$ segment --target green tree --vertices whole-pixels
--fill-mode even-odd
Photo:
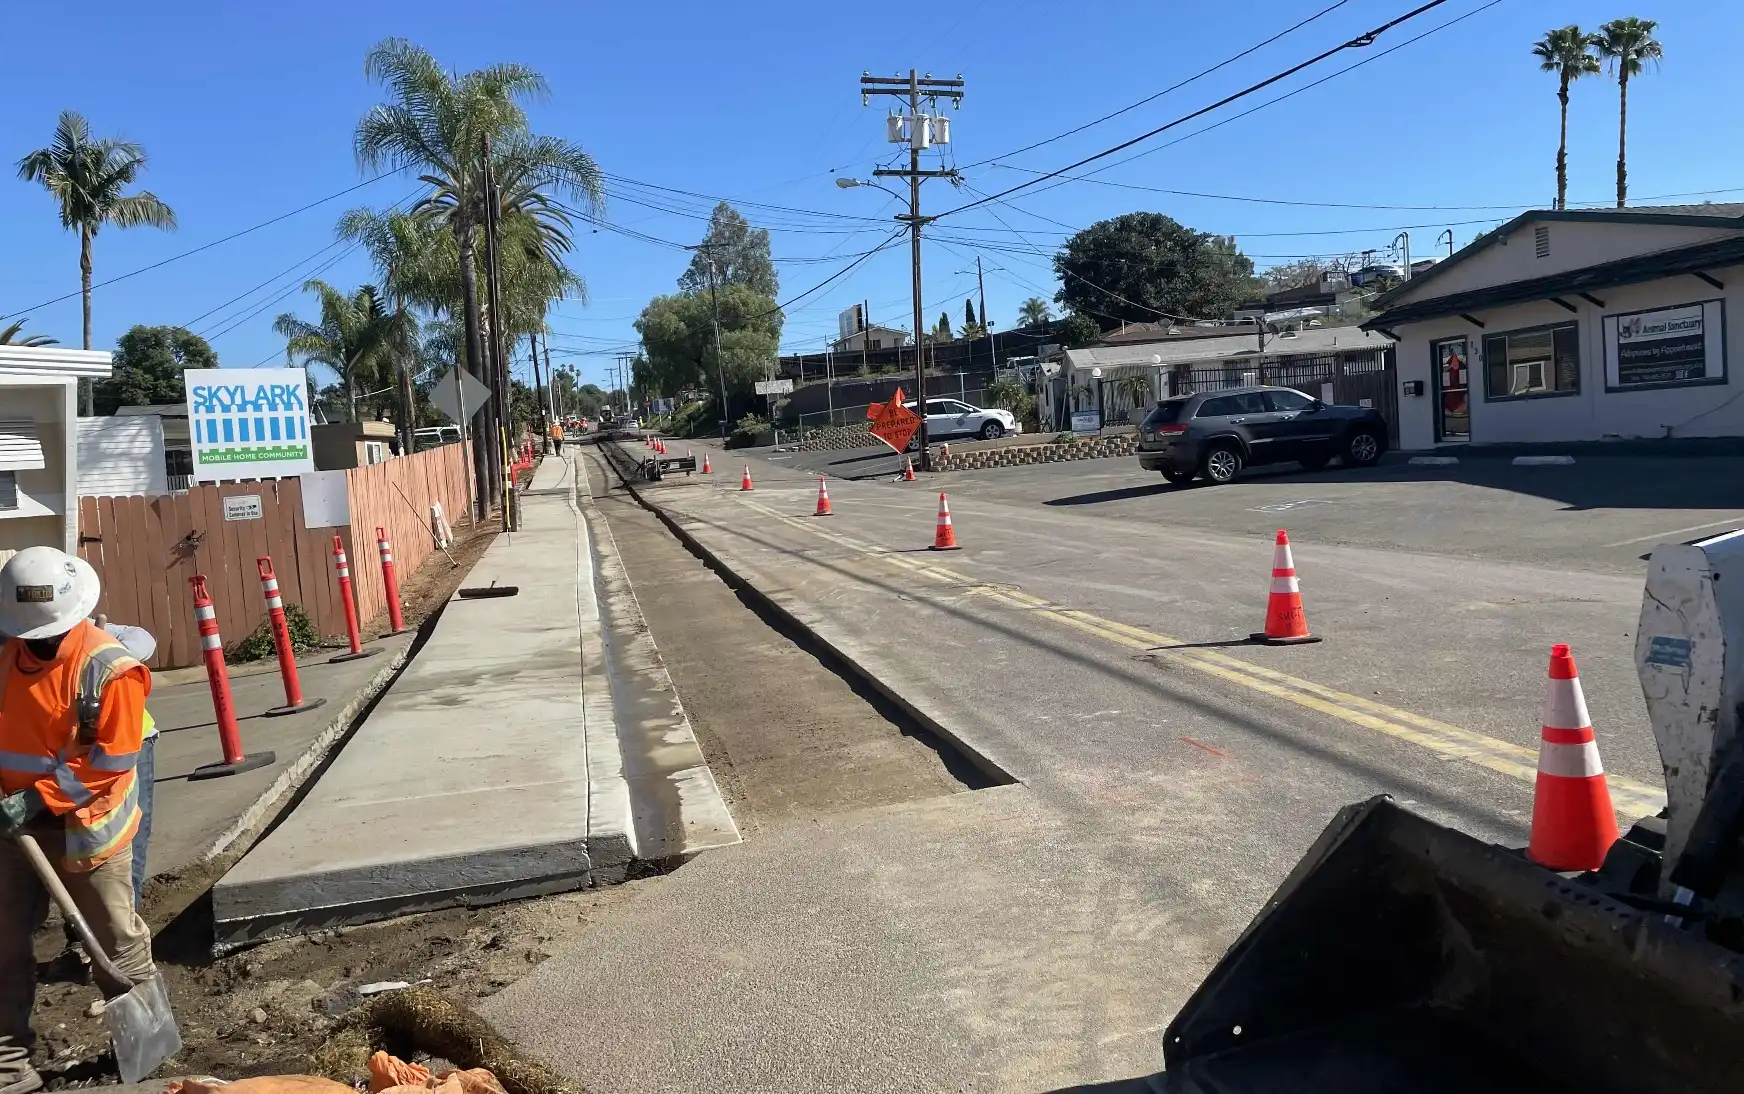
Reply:
[[[766,229],[752,228],[742,215],[726,201],[720,201],[712,211],[708,229],[688,267],[679,280],[680,290],[692,293],[706,292],[710,286],[710,262],[713,264],[713,284],[720,286],[731,284],[743,285],[772,300],[779,296],[779,278],[772,260],[769,233]]]
[[[349,420],[358,421],[356,407],[359,389],[382,383],[391,373],[391,351],[405,317],[388,311],[374,285],[364,285],[349,295],[317,278],[304,283],[304,290],[316,294],[320,305],[320,322],[311,324],[292,313],[282,313],[274,323],[274,331],[287,339],[287,355],[331,369],[338,377]]]
[[[635,323],[647,351],[636,373],[640,394],[673,395],[682,390],[698,389],[712,393],[718,389],[717,362],[735,403],[744,403],[751,393],[753,382],[764,377],[768,364],[777,357],[782,318],[772,301],[744,285],[735,284],[699,294],[681,293],[654,298]],[[716,357],[713,332],[714,308],[719,307],[720,355]]]
[[[42,347],[59,344],[59,340],[50,336],[37,334],[22,334],[23,329],[28,320],[28,316],[5,327],[0,329],[0,346]]]
[[[965,332],[982,326],[977,320],[973,299],[966,298],[964,302],[964,321],[963,328]]]
[[[1101,329],[1095,319],[1081,313],[1070,313],[1059,323],[1058,332],[1061,344],[1068,348],[1081,348],[1092,345],[1101,340]]]
[[[218,358],[204,338],[182,327],[135,325],[119,339],[113,359],[111,376],[95,383],[94,397],[95,413],[112,415],[118,407],[132,405],[168,405],[185,403],[186,396],[183,372],[188,369],[215,369],[220,367]]]
[[[948,313],[941,311],[933,332],[934,338],[939,341],[950,341],[953,336],[951,324]]]
[[[1137,212],[1100,221],[1069,238],[1052,262],[1063,285],[1055,300],[1075,313],[1091,312],[1127,322],[1146,322],[1164,318],[1221,318],[1249,293],[1253,283],[1253,262],[1239,252],[1233,239],[1192,230],[1161,214]]]
[[[1532,54],[1540,60],[1541,71],[1556,73],[1559,79],[1558,96],[1560,107],[1560,137],[1555,169],[1557,190],[1555,209],[1566,209],[1567,173],[1567,146],[1569,91],[1572,81],[1601,72],[1600,62],[1591,51],[1594,36],[1572,24],[1564,27],[1550,30],[1532,47]]]
[[[1021,328],[1039,326],[1052,318],[1051,303],[1042,297],[1030,297],[1022,302],[1019,307],[1018,324]]]
[[[1141,375],[1130,375],[1120,378],[1116,383],[1116,390],[1124,394],[1135,407],[1148,407],[1153,391],[1152,383],[1149,377]]]
[[[1632,77],[1641,74],[1645,63],[1658,64],[1663,58],[1663,46],[1653,37],[1657,21],[1630,17],[1606,22],[1591,39],[1591,44],[1618,78],[1620,90],[1619,151],[1617,166],[1617,208],[1625,207],[1627,191],[1626,150],[1628,84]]]
[[[172,231],[178,222],[172,209],[148,190],[126,195],[123,190],[134,183],[147,164],[145,152],[138,143],[112,139],[93,139],[87,119],[73,110],[61,112],[50,144],[23,157],[16,165],[20,178],[41,184],[59,203],[62,227],[79,232],[82,309],[83,313],[83,348],[92,349],[93,240],[103,226],[110,224],[123,229],[144,225]],[[92,412],[91,389],[85,386],[86,413]]]
[[[1338,269],[1332,263],[1316,258],[1304,258],[1268,267],[1263,276],[1266,287],[1272,291],[1280,291],[1310,285],[1318,285],[1323,277]]]

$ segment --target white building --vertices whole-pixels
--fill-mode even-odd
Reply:
[[[834,352],[858,352],[864,348],[870,350],[898,348],[908,345],[910,341],[910,333],[905,330],[873,324],[837,339],[832,345]]]
[[[82,378],[98,379],[110,376],[112,355],[107,351],[88,351],[51,347],[0,346],[0,558],[29,546],[49,545],[76,552],[78,531],[78,489],[77,381]]]
[[[1478,239],[1450,258],[1376,299],[1378,314],[1363,324],[1398,340],[1400,447],[1421,450],[1440,444],[1593,441],[1611,438],[1744,437],[1744,380],[1730,369],[1727,324],[1733,303],[1744,303],[1744,203],[1624,209],[1528,212]]]

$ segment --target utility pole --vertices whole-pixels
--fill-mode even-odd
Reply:
[[[500,200],[494,177],[494,162],[489,134],[484,139],[485,167],[487,290],[491,318],[490,329],[491,355],[494,364],[492,376],[497,406],[497,429],[493,457],[496,462],[496,476],[492,485],[501,490],[503,532],[517,531],[514,509],[513,483],[509,480],[507,455],[513,418],[510,402],[508,321],[501,300],[499,249],[499,232]]]
[[[864,105],[873,94],[907,98],[909,162],[907,169],[880,169],[873,171],[874,177],[901,177],[909,181],[909,213],[896,217],[909,225],[911,246],[913,325],[915,349],[916,400],[920,418],[918,448],[922,470],[931,470],[926,419],[925,356],[922,287],[921,234],[925,221],[920,212],[920,183],[926,177],[956,177],[955,169],[923,171],[920,166],[920,153],[935,143],[935,122],[937,143],[948,143],[948,119],[920,113],[923,96],[936,107],[938,99],[947,98],[956,106],[962,98],[964,82],[960,76],[953,79],[935,79],[929,74],[924,78],[913,68],[906,77],[876,77],[863,73],[860,83]],[[900,127],[892,125],[890,133],[893,143],[901,138]]]
[[[549,338],[547,334],[543,340],[543,345],[546,381],[549,385],[545,394],[541,399],[548,399],[552,421],[561,421],[558,408],[556,375],[552,368],[549,352]]]
[[[721,437],[723,441],[727,438],[728,412],[726,387],[724,377],[724,363],[722,359],[718,307],[718,294],[715,279],[715,269],[711,254],[708,253],[709,243],[705,242],[695,248],[702,251],[708,273],[711,299],[711,320],[720,392],[720,416]]]
[[[544,394],[545,388],[541,375],[538,340],[537,334],[529,332],[530,355],[532,362],[534,385],[533,389],[536,406],[536,420],[541,440],[540,452],[550,452],[550,425],[547,418]]]
[[[991,327],[986,315],[985,292],[981,256],[976,256],[979,303],[979,318],[983,333],[990,337],[990,352],[991,356],[990,365],[997,370],[996,344],[992,338]]]

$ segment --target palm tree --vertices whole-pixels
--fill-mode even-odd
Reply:
[[[364,285],[349,296],[323,280],[311,279],[302,288],[318,296],[322,314],[318,324],[309,323],[292,313],[281,314],[274,323],[274,331],[287,339],[287,355],[331,368],[337,374],[346,399],[349,421],[357,421],[356,404],[358,388],[379,382],[387,372],[385,364],[395,340],[403,335],[399,329],[405,315],[388,312],[374,285]]]
[[[1541,60],[1541,71],[1557,73],[1559,77],[1560,133],[1556,165],[1557,194],[1554,209],[1566,209],[1567,171],[1567,127],[1570,84],[1575,80],[1585,76],[1598,74],[1601,70],[1600,62],[1591,51],[1593,36],[1573,24],[1549,31],[1532,49],[1532,54]]]
[[[358,124],[353,143],[360,166],[371,169],[387,166],[415,171],[435,192],[415,211],[441,220],[452,232],[456,248],[467,366],[476,375],[489,379],[478,279],[478,232],[483,223],[487,149],[514,147],[528,132],[523,103],[546,93],[545,80],[529,67],[504,63],[461,74],[443,69],[428,52],[399,38],[381,41],[366,57],[365,73],[383,82],[392,99],[373,108]],[[580,160],[541,163],[537,177],[545,184],[566,187],[597,209],[604,190],[596,166],[583,155]],[[476,495],[481,513],[497,495],[498,477],[491,473],[491,457],[496,448],[488,418],[480,410],[474,429],[484,428],[486,443],[475,446]]]
[[[1591,39],[1591,44],[1610,69],[1617,74],[1620,88],[1619,149],[1617,168],[1617,208],[1625,207],[1627,190],[1626,157],[1627,106],[1627,89],[1630,78],[1642,72],[1644,63],[1650,62],[1656,64],[1663,59],[1663,47],[1653,36],[1658,22],[1629,17],[1606,22]]]
[[[23,328],[28,321],[28,317],[0,329],[0,346],[18,346],[35,348],[59,344],[58,339],[45,335],[20,335]]]
[[[87,120],[75,111],[61,112],[50,144],[23,157],[16,166],[22,180],[38,182],[59,201],[62,227],[79,232],[81,283],[83,310],[83,349],[92,349],[92,246],[95,235],[107,223],[123,228],[149,226],[171,231],[177,226],[174,210],[149,191],[125,195],[122,189],[134,183],[147,164],[144,149],[136,143],[112,139],[93,140]],[[90,381],[83,381],[86,415],[93,413]]]
[[[1019,307],[1019,326],[1038,326],[1052,318],[1051,306],[1048,301],[1040,297],[1032,297],[1023,301]]]

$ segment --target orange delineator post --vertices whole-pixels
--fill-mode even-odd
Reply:
[[[1616,817],[1570,646],[1558,643],[1551,648],[1528,858],[1552,871],[1599,870],[1610,847],[1620,838]]]
[[[1286,531],[1279,529],[1276,534],[1271,582],[1264,631],[1250,634],[1250,640],[1267,644],[1302,644],[1318,642],[1323,639],[1310,633],[1306,621],[1291,549]]]
[[[275,649],[285,693],[285,703],[281,706],[268,709],[263,715],[270,717],[286,715],[316,708],[324,704],[325,698],[305,699],[301,690],[297,664],[281,595],[270,556],[262,556],[257,559],[257,568],[261,580]]]
[[[335,534],[333,551],[342,606],[350,648],[348,652],[336,655],[328,660],[331,664],[371,656],[379,652],[379,648],[365,649],[362,645],[354,591],[342,537]]]
[[[938,551],[955,550],[960,549],[956,539],[945,492],[939,494],[939,507],[934,542],[929,549]]]
[[[207,671],[223,758],[220,762],[199,766],[188,776],[191,781],[235,774],[273,764],[277,757],[270,751],[247,755],[243,750],[214,606],[209,594],[205,575],[197,574],[189,577],[195,608],[195,614],[202,645],[202,654]]]
[[[390,623],[389,635],[403,634],[407,629],[404,624],[396,572],[391,546],[383,527],[377,526],[376,531],[377,543],[379,551]]]
[[[828,495],[825,477],[819,475],[819,491],[814,516],[828,516],[832,515],[831,503]]]

